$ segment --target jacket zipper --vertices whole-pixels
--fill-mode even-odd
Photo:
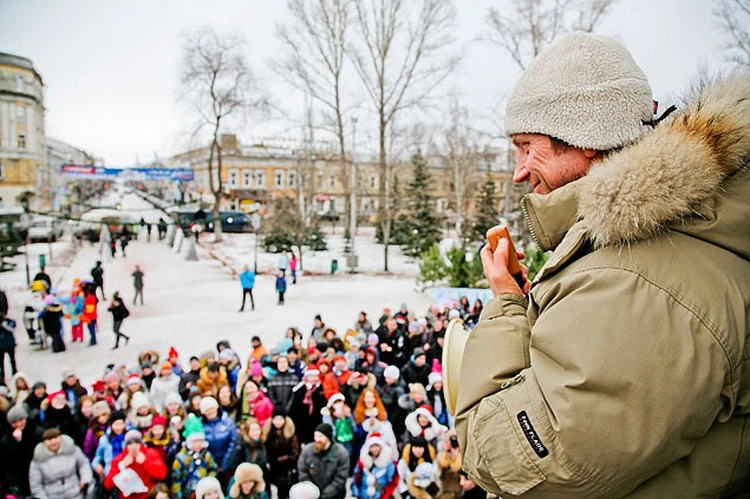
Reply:
[[[526,204],[528,194],[522,199],[521,206],[527,226],[529,229],[530,235],[537,248],[543,251],[546,251],[540,241],[537,235],[534,227],[531,221]]]

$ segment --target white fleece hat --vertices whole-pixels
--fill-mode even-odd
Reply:
[[[398,379],[400,375],[400,371],[399,371],[398,367],[397,367],[393,365],[390,365],[385,368],[384,373],[384,378],[389,379]]]
[[[202,397],[200,404],[200,411],[202,415],[205,415],[208,410],[213,409],[218,409],[219,405],[215,398],[210,396]]]
[[[290,488],[289,495],[290,499],[318,499],[320,496],[320,492],[317,486],[313,482],[307,481],[297,483]]]
[[[529,66],[510,95],[506,110],[506,131],[508,135],[527,133],[548,135],[580,148],[604,151],[636,142],[650,127],[643,123],[653,119],[652,92],[646,77],[625,47],[610,37],[578,32],[561,36],[538,55]]]
[[[220,499],[224,499],[225,497],[222,491],[221,485],[217,479],[211,476],[207,477],[201,478],[197,484],[195,492],[196,499],[203,499],[208,492],[214,491],[218,492]]]

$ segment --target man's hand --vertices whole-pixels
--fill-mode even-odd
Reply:
[[[121,466],[124,467],[129,467],[133,462],[133,457],[129,452],[124,459],[121,462]]]
[[[14,430],[12,434],[13,438],[18,442],[21,442],[23,431],[19,428],[18,428]]]
[[[509,244],[507,239],[499,239],[494,255],[488,243],[483,247],[480,253],[485,275],[494,297],[504,293],[522,294],[527,295],[532,284],[528,281],[528,268],[522,265],[523,283],[523,289],[521,289],[515,279],[508,270],[509,250]],[[523,252],[516,252],[519,260],[524,258]]]
[[[102,465],[100,464],[96,464],[98,465],[93,466],[93,471],[102,478],[104,475],[104,469]]]
[[[139,451],[137,454],[135,459],[138,464],[143,464],[145,461],[146,457],[144,453]]]

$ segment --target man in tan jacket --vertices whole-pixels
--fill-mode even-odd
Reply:
[[[497,495],[547,498],[632,497],[643,498],[748,497],[750,489],[750,354],[748,319],[750,304],[750,75],[739,73],[701,85],[678,112],[658,123],[654,121],[650,86],[627,50],[612,38],[574,32],[559,39],[533,61],[509,97],[505,126],[519,152],[514,180],[529,182],[535,192],[526,196],[521,204],[537,247],[554,252],[533,283],[520,288],[507,270],[508,244],[503,240],[494,253],[486,246],[481,256],[493,296],[467,341],[458,392],[456,425],[465,469],[473,481]]]

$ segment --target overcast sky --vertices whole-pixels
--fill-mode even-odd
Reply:
[[[185,105],[178,100],[179,65],[182,34],[194,28],[209,24],[221,32],[236,31],[248,38],[248,59],[276,104],[295,114],[301,100],[291,96],[288,88],[268,69],[267,62],[278,54],[279,45],[274,36],[274,23],[286,21],[286,2],[279,0],[169,0],[105,2],[98,0],[0,0],[0,50],[30,58],[46,82],[47,134],[104,157],[108,165],[130,165],[138,157],[142,162],[150,160],[155,152],[162,156],[179,152],[187,146],[190,122]],[[728,68],[722,53],[725,41],[711,14],[712,0],[620,0],[598,31],[621,39],[648,76],[656,98],[666,102],[682,91],[702,67],[714,71]],[[458,72],[445,84],[461,91],[474,116],[502,116],[502,100],[518,77],[519,71],[498,48],[476,40],[486,28],[484,22],[488,7],[513,5],[509,0],[457,0],[456,34],[463,59]],[[255,121],[237,131],[243,137],[278,135],[291,125]],[[361,116],[357,142],[374,142],[367,115]]]

